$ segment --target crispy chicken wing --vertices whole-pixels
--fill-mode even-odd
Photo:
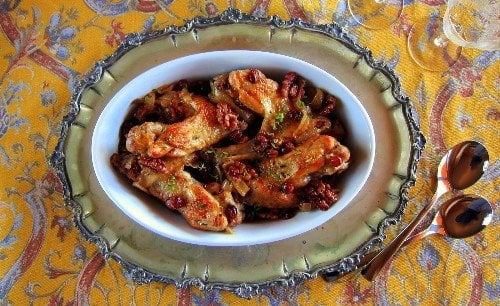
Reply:
[[[231,94],[237,96],[239,102],[256,113],[264,117],[260,128],[260,132],[279,133],[282,137],[295,139],[297,143],[301,143],[311,137],[317,135],[330,128],[331,124],[327,117],[317,115],[313,115],[309,108],[302,104],[294,102],[283,95],[277,82],[266,77],[261,71],[254,69],[246,69],[233,71],[229,75],[229,83],[231,86]],[[298,113],[299,120],[284,119],[293,112]]]
[[[319,177],[344,171],[348,166],[350,155],[349,150],[338,142],[335,138],[325,135],[320,135],[311,138],[287,154],[274,158],[265,160],[260,163],[261,176],[251,181],[249,185],[251,191],[246,198],[250,203],[262,206],[276,208],[286,208],[298,205],[298,197],[293,193],[287,192],[282,185],[286,183],[291,185],[293,189],[298,189],[307,185],[314,176]]]
[[[178,211],[189,224],[193,228],[209,231],[223,231],[227,229],[229,225],[228,219],[225,214],[225,208],[222,204],[227,202],[216,198],[211,194],[187,172],[183,171],[184,163],[185,165],[190,158],[179,158],[167,161],[155,159],[143,160],[135,154],[126,154],[114,154],[111,159],[112,164],[130,179],[135,187],[140,189],[154,196],[166,204],[170,209]],[[237,224],[233,219],[233,225]]]
[[[184,156],[212,145],[217,142],[230,133],[230,130],[217,120],[217,109],[209,100],[203,97],[192,95],[184,89],[182,92],[181,97],[186,104],[192,107],[196,114],[188,118],[183,121],[172,124],[166,124],[158,122],[146,122],[131,129],[126,136],[126,147],[129,152],[133,153],[144,154],[154,158],[165,156],[175,157]]]
[[[248,108],[258,114],[264,116],[266,109],[271,109],[273,104],[272,100],[279,95],[278,89],[279,85],[273,80],[266,77],[261,71],[254,69],[247,69],[243,70],[236,70],[229,73],[229,83],[232,89],[237,93],[237,97],[240,102]]]

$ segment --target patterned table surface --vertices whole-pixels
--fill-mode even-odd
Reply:
[[[412,25],[416,20],[427,19],[427,31],[435,29],[436,18],[444,13],[445,0],[406,0],[403,15],[386,29],[373,30],[360,26],[351,16],[344,0],[301,1],[289,0],[186,0],[87,0],[81,1],[1,0],[0,8],[0,304],[100,305],[107,304],[166,304],[170,305],[269,304],[273,305],[304,304],[324,305],[341,304],[396,304],[495,305],[500,301],[498,208],[500,163],[498,159],[500,122],[499,94],[500,82],[500,53],[464,49],[457,63],[444,72],[430,72],[422,69],[412,60],[406,47],[407,38]],[[375,57],[388,63],[400,77],[405,94],[411,98],[419,113],[421,129],[428,141],[418,168],[418,181],[411,191],[411,205],[407,208],[402,222],[390,228],[386,242],[405,226],[431,197],[435,186],[435,170],[442,155],[453,145],[467,139],[475,139],[486,145],[490,153],[490,165],[480,181],[466,191],[482,195],[492,202],[495,214],[492,225],[473,237],[461,240],[430,236],[405,248],[374,282],[370,283],[356,272],[331,284],[320,278],[303,282],[293,287],[276,287],[265,289],[262,294],[249,300],[218,290],[203,292],[196,288],[182,288],[160,283],[137,285],[115,261],[104,259],[96,246],[84,240],[73,225],[70,210],[64,205],[61,184],[47,162],[59,138],[61,120],[67,111],[73,82],[97,61],[112,53],[127,33],[161,29],[171,24],[178,25],[195,16],[213,16],[232,6],[255,16],[278,15],[283,19],[298,18],[313,23],[337,23],[354,36],[360,44],[372,50]]]

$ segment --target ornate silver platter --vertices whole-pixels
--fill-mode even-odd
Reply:
[[[257,18],[231,9],[216,18],[196,18],[179,27],[171,26],[164,30],[130,35],[111,56],[97,63],[84,79],[78,82],[71,103],[71,110],[64,119],[61,136],[51,161],[63,183],[66,202],[73,210],[76,225],[84,237],[99,246],[105,256],[115,259],[139,282],[159,281],[173,283],[177,286],[195,285],[205,290],[217,288],[231,291],[242,297],[250,297],[266,286],[278,285],[293,285],[300,280],[316,278],[320,273],[331,272],[341,275],[356,269],[361,257],[383,240],[386,227],[398,221],[408,201],[408,190],[414,183],[417,163],[425,142],[416,120],[416,115],[409,99],[402,94],[398,78],[385,64],[374,60],[370,51],[358,45],[336,25],[312,25],[296,20],[284,21],[277,17]],[[125,216],[107,197],[97,181],[92,166],[89,146],[94,123],[106,104],[122,86],[141,73],[164,62],[187,55],[209,51],[234,49],[261,50],[290,56],[306,61],[332,74],[352,91],[361,102],[371,117],[377,142],[383,139],[384,145],[377,145],[374,165],[368,181],[352,202],[339,214],[323,225],[301,235],[281,241],[266,244],[232,247],[213,247],[194,245],[170,240],[148,231]]]

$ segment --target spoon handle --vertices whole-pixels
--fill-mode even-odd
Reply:
[[[412,222],[406,226],[406,227],[392,242],[373,258],[364,268],[361,273],[367,280],[371,281],[385,265],[396,253],[403,245],[407,239],[412,233],[421,221],[425,218],[439,198],[439,197],[436,193],[431,201],[426,205],[424,207]]]
[[[418,240],[422,239],[428,236],[436,233],[437,232],[426,230],[424,230],[412,236],[405,240],[401,246],[401,248],[406,246],[412,242]],[[372,251],[374,252],[367,253],[360,261],[358,266],[361,267],[365,268],[365,265],[369,264],[372,259],[378,255],[381,251]]]
[[[404,247],[411,243],[411,242],[422,239],[437,232],[426,229],[410,237],[404,241],[401,247]],[[377,251],[373,251],[368,253],[363,257],[360,260],[358,267],[364,269],[366,265],[370,263],[371,260],[378,255],[381,251]],[[324,273],[323,276],[325,280],[331,282],[335,280],[339,279],[339,277],[339,276],[334,273]],[[340,277],[342,277],[347,275],[349,274],[345,274],[341,276]]]

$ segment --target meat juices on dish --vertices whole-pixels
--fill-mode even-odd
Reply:
[[[336,98],[309,84],[295,72],[289,72],[279,84],[256,69],[244,69],[217,76],[209,81],[190,81],[183,80],[155,89],[144,97],[133,102],[132,108],[121,128],[118,151],[110,157],[112,166],[129,179],[135,187],[159,199],[170,209],[179,212],[192,228],[209,231],[229,231],[240,223],[256,220],[272,220],[293,217],[298,211],[315,209],[326,210],[338,200],[338,190],[333,187],[339,174],[348,168],[350,159],[350,150],[342,144],[346,133],[335,112]]]

